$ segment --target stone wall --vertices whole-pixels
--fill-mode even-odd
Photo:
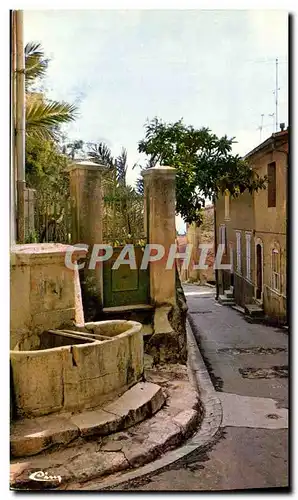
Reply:
[[[39,334],[45,330],[70,326],[84,323],[82,304],[78,271],[69,269],[65,264],[65,253],[68,246],[59,244],[29,244],[25,245],[15,245],[11,250],[10,295],[10,314],[11,346],[12,350],[18,343],[21,349],[33,349],[39,346]],[[73,255],[78,257],[81,253],[77,251]]]
[[[214,242],[214,206],[206,206],[203,211],[203,222],[199,227],[194,223],[187,226],[186,243],[192,245],[193,247],[191,258],[187,269],[181,269],[180,274],[182,281],[199,282],[202,284],[215,281],[214,263],[215,259]],[[209,267],[205,269],[197,269],[193,268],[199,264],[201,251],[199,245],[201,244],[208,244],[213,246],[208,251],[207,257],[205,263]],[[181,252],[186,250],[182,248],[178,250]],[[180,266],[181,268],[182,263],[181,261]]]
[[[141,379],[143,374],[143,341],[140,324],[131,322],[111,321],[90,325],[93,330],[101,329],[111,340],[97,342],[90,339],[89,343],[74,344],[74,339],[69,339],[69,345],[41,350],[29,351],[12,351],[11,356],[16,412],[18,416],[38,416],[61,411],[75,411],[86,408],[92,408],[102,404],[126,390]]]

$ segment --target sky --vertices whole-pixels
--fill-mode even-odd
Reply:
[[[233,152],[244,155],[275,131],[275,114],[276,58],[278,58],[278,123],[288,123],[288,12],[281,10],[197,10],[24,10],[24,41],[40,41],[50,61],[45,85],[49,98],[79,103],[79,116],[75,123],[66,127],[67,135],[71,140],[78,139],[88,142],[105,141],[114,155],[118,155],[123,147],[127,149],[129,166],[144,159],[137,151],[138,141],[144,137],[144,123],[156,116],[169,123],[183,118],[185,124],[197,127],[208,127],[219,136],[237,137]],[[129,168],[128,181],[133,184],[140,171]],[[184,226],[177,218],[178,229],[183,230]],[[263,130],[258,130],[263,120]]]

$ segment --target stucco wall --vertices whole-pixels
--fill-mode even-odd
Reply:
[[[286,235],[256,232],[256,237],[258,241],[262,240],[263,244],[263,274],[264,278],[263,301],[264,310],[265,314],[279,321],[285,321],[287,313],[286,302],[287,291],[286,268],[286,263],[287,259],[286,252]],[[280,256],[281,270],[280,268],[281,287],[279,292],[272,289],[272,250],[273,246],[280,249]]]
[[[286,210],[287,194],[286,190],[287,164],[286,155],[283,153],[272,151],[261,157],[259,156],[253,160],[253,167],[259,175],[263,176],[267,175],[267,165],[272,162],[276,162],[276,207],[268,207],[268,194],[267,190],[261,190],[257,193],[254,194],[255,227],[256,232],[286,234]],[[287,150],[287,146],[283,149]]]
[[[235,273],[234,284],[235,301],[242,306],[246,300],[248,304],[254,301],[256,285],[256,244],[261,242],[263,249],[263,305],[265,314],[270,317],[283,320],[286,316],[286,229],[287,223],[286,219],[287,201],[287,157],[285,153],[274,150],[268,144],[248,158],[253,169],[262,177],[267,176],[267,165],[272,162],[276,162],[276,207],[268,207],[268,189],[256,191],[252,196],[247,191],[235,199],[230,199],[229,212],[229,219],[225,219],[225,205],[224,196],[220,197],[216,204],[217,216],[217,236],[219,242],[219,224],[225,224],[227,229],[227,243],[233,250],[233,265]],[[277,292],[272,289],[272,246],[277,246],[280,250],[281,266],[280,270],[281,280],[281,290]],[[246,279],[246,246],[245,235],[247,231],[252,233],[251,240],[251,258],[250,262],[251,274],[251,280]],[[236,231],[241,231],[241,273],[239,274],[236,269]],[[282,143],[278,143],[276,147],[286,152],[288,151],[287,137],[283,136]],[[227,282],[219,271],[220,283]],[[222,285],[219,293],[223,293],[224,287]]]
[[[253,168],[262,176],[267,175],[267,165],[274,161],[276,165],[276,207],[268,207],[268,194],[267,190],[254,193],[255,229],[255,239],[261,240],[263,244],[263,260],[264,264],[263,271],[264,280],[263,299],[264,311],[266,315],[275,320],[283,322],[286,318],[287,313],[286,302],[287,288],[286,277],[286,251],[287,243],[286,239],[287,225],[287,156],[285,153],[273,150],[268,152],[264,155],[259,154],[254,157],[252,161]],[[280,274],[281,286],[278,292],[272,289],[272,247],[278,248],[280,252]],[[285,142],[277,147],[288,153],[288,143]]]

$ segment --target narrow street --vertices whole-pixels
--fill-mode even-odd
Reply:
[[[121,490],[172,491],[202,491],[288,487],[288,335],[285,330],[247,322],[240,313],[229,307],[218,304],[215,300],[215,288],[192,285],[186,285],[184,289],[189,307],[189,320],[223,409],[223,419],[218,439],[206,452],[194,454],[152,475],[116,488]]]

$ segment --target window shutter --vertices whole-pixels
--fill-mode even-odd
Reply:
[[[276,207],[276,164],[277,163],[273,162],[269,164],[268,165],[267,173],[268,179],[268,207]]]
[[[241,233],[237,231],[236,234],[236,268],[239,274],[241,273]]]
[[[251,278],[251,235],[250,233],[246,233],[246,276],[249,281]]]

